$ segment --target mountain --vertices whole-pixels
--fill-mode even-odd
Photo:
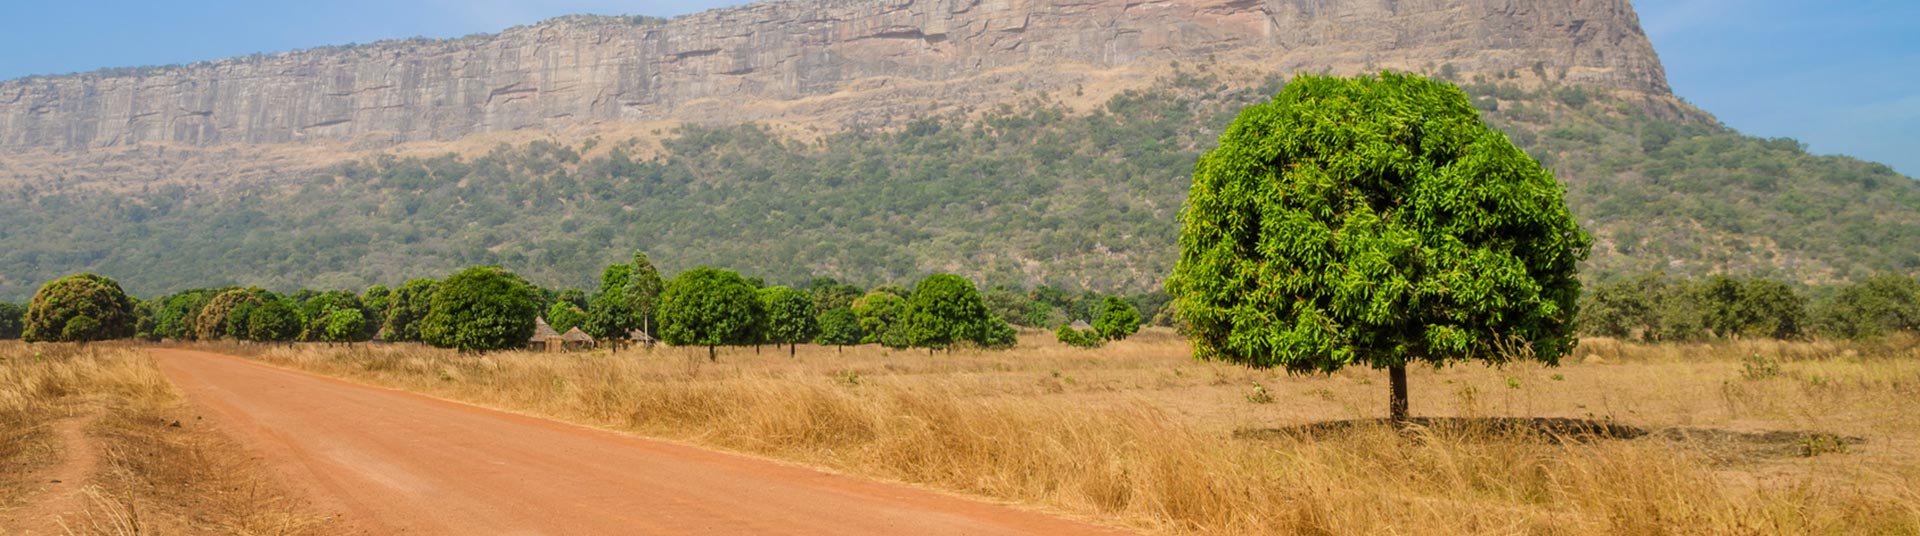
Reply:
[[[1462,84],[1494,125],[1558,170],[1576,212],[1600,240],[1587,271],[1597,276],[1645,271],[1756,273],[1816,283],[1920,266],[1920,188],[1882,165],[1808,154],[1796,142],[1742,137],[1674,96],[1628,1],[1096,0],[1047,2],[814,0],[758,4],[671,19],[568,17],[492,35],[327,48],[182,66],[114,70],[0,82],[0,297],[22,297],[43,280],[80,268],[110,272],[139,294],[224,283],[349,288],[439,274],[468,263],[501,263],[544,284],[588,285],[599,266],[644,248],[669,270],[720,264],[788,283],[823,274],[874,284],[948,270],[996,283],[1051,283],[1110,291],[1152,290],[1172,264],[1177,216],[1193,161],[1240,107],[1267,98],[1294,72],[1420,71]]]

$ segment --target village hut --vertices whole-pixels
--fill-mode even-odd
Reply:
[[[656,341],[647,333],[643,330],[636,329],[630,331],[628,339],[632,343],[645,345],[647,347],[652,347]]]
[[[1092,329],[1092,326],[1083,320],[1077,320],[1070,324],[1070,326],[1073,330],[1082,331]]]
[[[551,352],[560,350],[564,346],[563,335],[554,329],[542,318],[536,318],[536,324],[534,333],[528,342],[527,348],[530,350]]]
[[[595,339],[577,327],[573,327],[561,336],[561,344],[564,349],[572,351],[575,350],[586,350],[594,348],[597,345]]]

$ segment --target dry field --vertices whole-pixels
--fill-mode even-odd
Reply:
[[[1414,413],[1433,418],[1403,435],[1373,421],[1385,411],[1385,374],[1362,369],[1326,376],[1298,377],[1190,360],[1185,343],[1167,331],[1152,331],[1093,352],[1062,347],[1043,334],[1026,334],[1016,351],[946,353],[805,347],[791,360],[784,349],[729,349],[711,364],[700,349],[552,354],[506,353],[472,356],[408,345],[215,348],[290,367],[490,406],[996,499],[1152,533],[1183,534],[1920,534],[1920,394],[1920,340],[1903,339],[1872,344],[1758,342],[1649,346],[1590,339],[1564,366],[1461,367],[1412,371]]]
[[[65,345],[0,342],[0,534],[38,535],[47,534],[120,535],[137,534],[324,534],[322,519],[304,513],[261,473],[255,462],[217,432],[199,424],[174,389],[140,348],[109,344]]]

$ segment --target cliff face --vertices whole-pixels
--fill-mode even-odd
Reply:
[[[573,17],[479,37],[388,42],[223,60],[189,66],[123,70],[0,82],[0,150],[69,150],[164,142],[198,145],[373,139],[393,141],[444,140],[503,130],[569,128],[603,123],[667,119],[712,122],[808,117],[881,124],[935,107],[989,102],[1027,90],[1071,87],[1091,72],[1158,60],[1243,62],[1278,72],[1453,67],[1463,73],[1546,70],[1573,82],[1666,97],[1668,89],[1660,63],[1626,0],[794,0],[706,12],[670,20]]]

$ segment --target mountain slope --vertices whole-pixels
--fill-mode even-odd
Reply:
[[[545,284],[586,286],[601,265],[643,248],[671,271],[708,263],[736,268],[782,283],[827,274],[868,283],[901,282],[935,271],[954,271],[991,283],[1049,283],[1111,292],[1155,289],[1174,260],[1177,218],[1193,162],[1241,107],[1276,93],[1279,77],[1248,85],[1195,66],[1084,114],[1056,101],[1034,100],[973,116],[933,116],[890,130],[856,130],[800,141],[759,125],[684,128],[655,148],[640,140],[503,145],[481,156],[377,157],[343,164],[287,183],[224,190],[169,187],[138,195],[75,192],[14,199],[0,220],[0,273],[37,275],[3,283],[11,294],[59,271],[51,267],[85,265],[118,275],[139,293],[220,283],[351,288],[446,272],[465,264],[500,263]],[[1643,101],[1556,82],[1524,90],[1521,75],[1503,73],[1464,84],[1491,122],[1551,165],[1569,186],[1574,211],[1600,240],[1587,271],[1593,276],[1648,271],[1753,273],[1821,282],[1882,270],[1913,271],[1920,238],[1920,186],[1879,164],[1809,155],[1795,142],[1742,137],[1687,109],[1648,112]]]

